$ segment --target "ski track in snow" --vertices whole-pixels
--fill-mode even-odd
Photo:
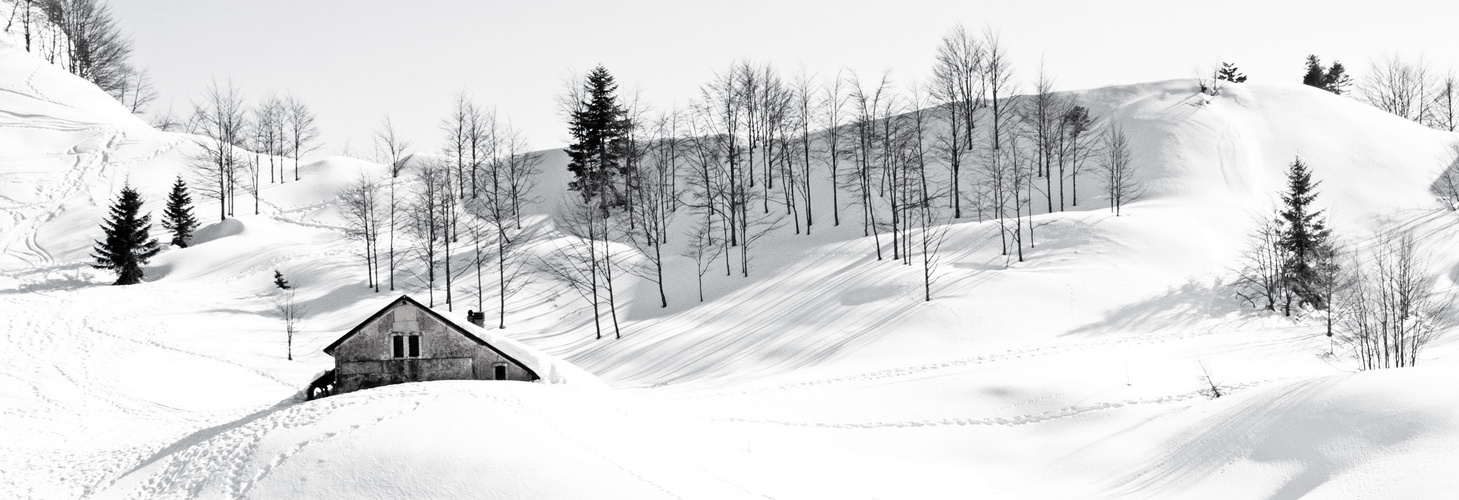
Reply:
[[[177,453],[167,455],[165,463],[126,498],[133,499],[177,498],[198,498],[208,494],[204,490],[214,479],[217,471],[224,471],[221,475],[226,481],[224,487],[231,498],[245,499],[247,491],[276,467],[308,445],[357,431],[361,428],[388,420],[420,408],[424,402],[418,401],[409,408],[349,426],[346,430],[329,433],[320,438],[294,445],[289,451],[274,457],[255,473],[249,474],[258,447],[270,432],[313,424],[345,407],[366,404],[381,399],[381,395],[366,395],[342,401],[325,398],[313,404],[294,404],[252,419],[209,437]],[[175,494],[180,488],[185,493],[182,497]]]
[[[285,446],[284,450],[265,459],[257,454],[257,449],[272,433],[312,425],[337,414],[342,409],[400,400],[401,394],[364,391],[347,398],[326,398],[307,403],[292,404],[244,418],[242,422],[195,443],[178,452],[167,455],[164,463],[125,498],[138,500],[164,498],[192,499],[212,496],[220,486],[229,498],[245,500],[253,488],[288,461],[309,447],[348,436],[358,431],[396,419],[460,394],[413,388],[406,395],[417,399],[407,407]],[[470,392],[467,396],[486,401],[495,408],[526,416],[545,427],[557,438],[588,453],[609,466],[671,498],[685,498],[571,435],[553,422],[553,417],[527,407],[517,399]]]
[[[1034,357],[1088,351],[1105,348],[1139,345],[1152,345],[1218,333],[1214,331],[1196,334],[1155,334],[1098,342],[1076,343],[1062,343],[1023,348],[1009,349],[1002,353],[964,358],[947,361],[869,371],[857,374],[794,382],[773,386],[691,395],[686,399],[701,399],[778,392],[840,384],[870,382],[917,375],[932,372]]]
[[[1141,405],[1177,403],[1209,396],[1207,389],[1153,398],[1131,399],[1115,402],[1104,402],[1091,405],[1075,406],[1033,414],[1008,417],[950,417],[946,418],[892,421],[886,420],[855,422],[800,421],[777,419],[723,418],[710,419],[714,422],[765,424],[783,426],[843,429],[870,429],[969,426],[1021,426],[1080,416],[1088,413]],[[1232,393],[1286,379],[1276,378],[1225,386],[1221,388]]]
[[[154,420],[157,414],[140,408],[156,405],[121,396],[96,384],[105,378],[96,374],[106,367],[97,362],[109,348],[98,342],[97,330],[88,324],[85,308],[71,302],[67,295],[53,300],[37,300],[24,297],[13,299],[12,303],[30,310],[33,314],[12,316],[5,331],[5,340],[10,347],[6,367],[17,373],[31,373],[44,380],[44,374],[54,374],[73,388],[62,392],[86,394],[81,400],[59,401],[48,396],[48,391],[32,384],[32,395],[42,403],[30,411],[6,412],[22,421],[44,422],[57,420],[84,429],[105,428],[112,423]],[[22,460],[11,465],[0,465],[0,469],[47,475],[84,496],[92,490],[91,486],[122,472],[142,448],[137,446],[86,453],[91,443],[71,441],[95,431],[84,431],[73,435],[66,433],[58,434],[57,441],[69,444],[43,457],[20,454],[4,454]],[[187,413],[175,412],[169,415],[173,423],[192,425],[198,422]],[[19,491],[22,485],[11,482],[8,474],[0,475],[5,491]],[[36,336],[29,332],[48,331],[67,331],[70,335]],[[62,364],[43,363],[43,359],[69,359],[73,362]],[[119,338],[115,334],[99,338]]]

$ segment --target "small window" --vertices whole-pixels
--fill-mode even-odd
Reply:
[[[392,336],[392,358],[400,359],[403,358],[417,358],[421,356],[420,337],[418,333],[394,333]]]
[[[507,366],[502,363],[498,363],[493,365],[494,380],[507,380]]]

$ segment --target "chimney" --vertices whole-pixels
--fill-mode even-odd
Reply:
[[[479,327],[484,327],[484,321],[485,319],[484,312],[477,312],[468,310],[467,314],[467,318],[469,322]]]

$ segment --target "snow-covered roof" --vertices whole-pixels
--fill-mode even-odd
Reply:
[[[322,350],[327,354],[333,355],[336,348],[364,328],[401,303],[409,303],[454,329],[467,338],[496,352],[511,361],[526,368],[541,380],[550,383],[567,383],[567,378],[562,372],[567,371],[581,372],[575,368],[564,369],[565,362],[549,356],[504,335],[455,318],[450,315],[426,306],[404,294],[391,302],[347,332]]]

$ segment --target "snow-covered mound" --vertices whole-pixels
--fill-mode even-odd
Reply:
[[[1168,418],[1135,426],[1118,440],[1096,444],[1057,466],[1067,472],[1074,462],[1106,475],[1088,474],[1097,485],[1079,494],[1049,495],[1088,498],[1441,498],[1459,486],[1459,477],[1451,473],[1459,463],[1459,412],[1459,371],[1449,367],[1370,372],[1309,378],[1244,392]],[[1157,452],[1131,459],[1122,449],[1139,442]]]
[[[105,207],[123,182],[140,188],[155,216],[174,177],[189,175],[193,137],[151,131],[83,82],[8,48],[0,53],[0,207],[0,372],[0,424],[13,438],[0,443],[0,492],[21,498],[530,497],[698,498],[1241,497],[1441,495],[1451,488],[1440,472],[1457,439],[1451,391],[1456,344],[1442,339],[1420,359],[1432,369],[1359,374],[1313,325],[1244,309],[1226,287],[1254,217],[1270,214],[1294,157],[1310,165],[1336,232],[1355,241],[1384,227],[1418,229],[1427,249],[1459,248],[1453,215],[1440,211],[1428,187],[1453,157],[1454,134],[1431,131],[1344,98],[1296,84],[1233,84],[1218,98],[1198,94],[1194,81],[1180,80],[1073,92],[1103,123],[1119,123],[1130,137],[1145,196],[1116,217],[1106,211],[1095,171],[1079,177],[1080,203],[1051,214],[1035,203],[1035,233],[1021,263],[999,253],[998,223],[970,217],[951,225],[932,302],[923,301],[920,269],[877,257],[853,204],[839,207],[842,225],[830,226],[829,177],[815,178],[817,224],[811,237],[781,229],[756,243],[750,278],[706,274],[705,302],[698,302],[694,262],[677,255],[666,260],[668,308],[647,281],[620,276],[621,339],[595,339],[590,313],[572,293],[540,279],[512,301],[506,330],[479,330],[555,366],[565,384],[442,382],[379,388],[304,403],[299,392],[333,362],[319,350],[402,292],[429,298],[404,238],[399,273],[378,292],[367,286],[360,244],[348,238],[334,193],[361,176],[383,176],[383,166],[344,157],[303,163],[301,180],[264,185],[258,200],[240,194],[234,216],[219,222],[217,202],[200,199],[197,214],[206,223],[190,248],[167,248],[148,266],[146,283],[116,288],[86,260]],[[549,151],[526,221],[538,255],[550,250],[554,207],[566,191],[565,155]],[[275,269],[294,282],[307,315],[289,353],[281,326],[270,314]],[[479,305],[467,286],[435,310],[454,317]],[[1436,269],[1459,269],[1450,251],[1436,260]],[[1212,401],[1210,382],[1230,395]]]
[[[635,499],[674,498],[737,498],[742,495],[658,445],[631,416],[592,396],[566,387],[516,382],[493,384],[447,381],[386,387],[267,410],[230,424],[202,431],[163,451],[96,498],[302,498],[322,496],[341,499],[424,498],[608,498]]]

